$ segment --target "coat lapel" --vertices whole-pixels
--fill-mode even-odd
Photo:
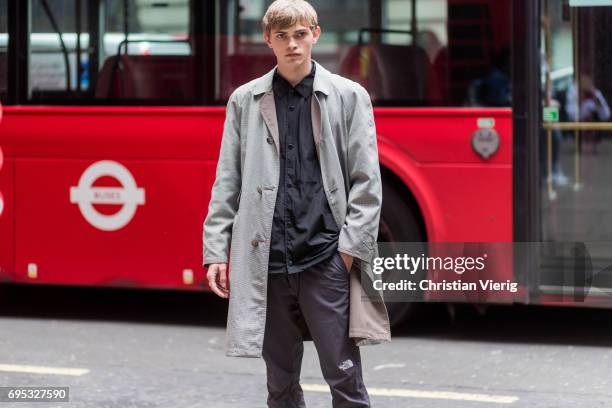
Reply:
[[[272,137],[273,138],[277,153],[279,154],[279,132],[276,112],[275,105],[275,101],[274,96],[271,90],[265,93],[260,102],[260,110],[264,120]]]
[[[260,104],[260,111],[268,129],[274,141],[277,152],[279,154],[279,133],[274,96],[272,89],[272,83],[274,74],[276,67],[258,79],[254,87],[254,95],[258,95],[263,94]],[[328,95],[330,91],[331,73],[315,61],[316,67],[315,76],[313,84],[313,94],[311,100],[311,115],[314,141],[318,156],[321,137],[321,131],[322,127],[321,118],[321,109],[320,102],[316,94],[319,92]]]
[[[311,99],[311,115],[313,135],[315,145],[317,154],[320,160],[320,152],[319,152],[321,136],[321,110],[319,102],[317,97],[314,92]]]
[[[331,73],[315,61],[316,68],[315,73],[315,77],[313,83],[313,94],[311,100],[311,114],[313,134],[314,141],[318,157],[320,158],[320,151],[319,151],[322,134],[321,105],[317,93],[319,92],[327,96],[330,92]]]

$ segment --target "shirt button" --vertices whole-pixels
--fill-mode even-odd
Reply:
[[[267,137],[266,141],[267,141],[268,144],[273,144],[273,140],[272,137]]]
[[[294,148],[294,145],[293,144],[289,144],[288,147],[289,151],[290,150]]]
[[[252,240],[251,243],[251,244],[253,247],[257,247],[259,243],[260,242],[256,240]]]
[[[295,109],[295,107],[294,106],[290,106],[289,109],[290,111],[294,111]]]
[[[262,189],[259,185],[257,188],[258,193],[261,194],[262,194]]]

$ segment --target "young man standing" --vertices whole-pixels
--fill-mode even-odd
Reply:
[[[207,279],[212,290],[221,297],[230,299],[225,350],[228,356],[263,357],[267,367],[268,407],[305,407],[299,380],[304,340],[314,340],[323,374],[331,390],[334,407],[369,407],[370,401],[363,381],[359,346],[390,341],[389,321],[380,291],[366,297],[364,288],[368,285],[371,293],[373,276],[370,263],[377,254],[376,240],[382,200],[382,191],[372,107],[367,91],[354,82],[331,73],[311,59],[311,52],[321,33],[315,10],[305,0],[277,0],[271,4],[263,18],[264,39],[277,58],[277,66],[265,75],[241,86],[230,96],[215,181],[204,229],[204,265],[208,265]]]

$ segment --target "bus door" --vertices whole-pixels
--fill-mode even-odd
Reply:
[[[612,150],[612,118],[610,108],[612,101],[612,34],[609,28],[612,23],[612,1],[574,0],[544,0],[541,4],[540,32],[541,46],[541,108],[539,140],[539,217],[541,234],[539,288],[542,302],[582,302],[599,304],[612,303]]]

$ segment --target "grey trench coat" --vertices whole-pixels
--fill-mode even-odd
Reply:
[[[280,172],[279,137],[272,87],[274,69],[263,76],[241,86],[232,93],[228,102],[220,153],[207,216],[203,226],[203,264],[228,263],[230,295],[225,348],[227,356],[261,357],[266,315],[269,244]],[[390,341],[390,324],[381,291],[370,290],[366,296],[362,285],[373,285],[372,260],[378,253],[376,242],[382,201],[382,189],[372,105],[367,91],[359,84],[330,72],[316,62],[316,67],[311,108],[314,140],[320,163],[324,189],[334,217],[340,229],[338,250],[354,257],[350,275],[350,304],[349,335],[358,346]]]

